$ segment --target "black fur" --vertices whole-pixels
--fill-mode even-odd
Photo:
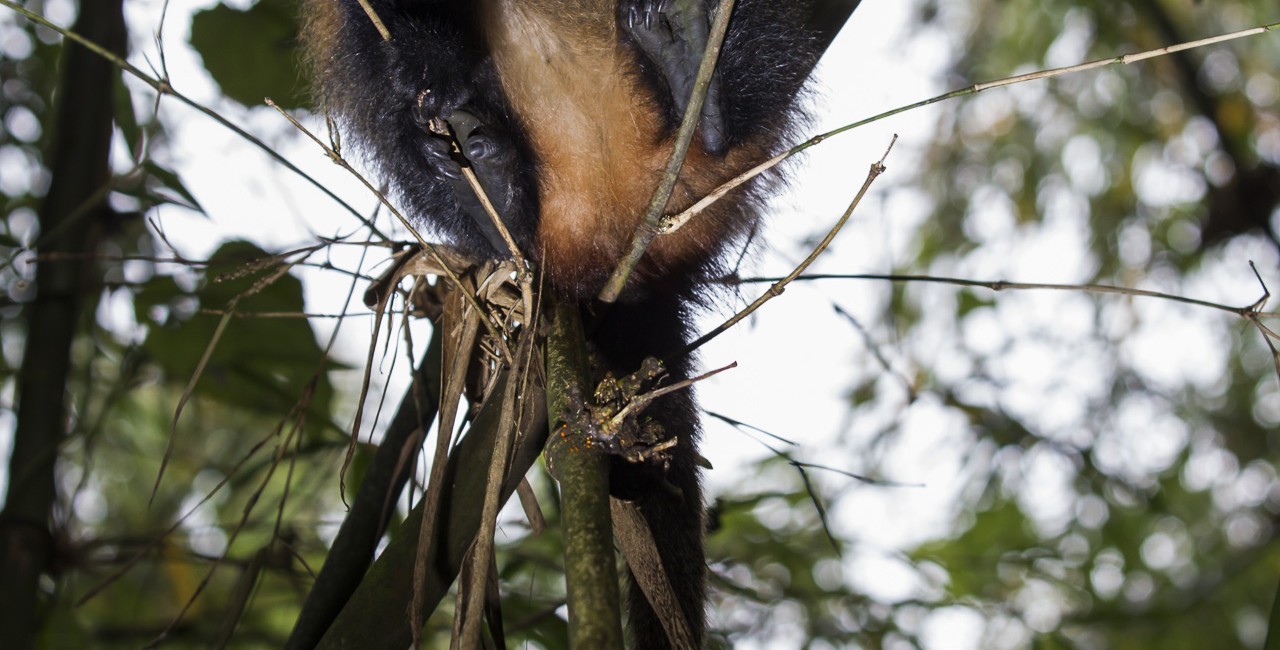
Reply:
[[[514,238],[526,251],[532,248],[538,204],[534,157],[506,100],[492,62],[481,42],[472,3],[422,0],[371,0],[371,4],[394,38],[385,42],[355,0],[335,0],[342,14],[333,43],[328,44],[330,55],[315,70],[322,102],[369,161],[389,183],[411,219],[464,250],[487,258],[501,255],[477,218],[463,205],[475,197],[459,191],[460,164],[452,158],[449,140],[428,130],[433,119],[445,119],[463,107],[482,124],[477,148],[493,147],[514,153],[511,163],[502,165],[513,181],[505,184],[507,193],[505,221]]]

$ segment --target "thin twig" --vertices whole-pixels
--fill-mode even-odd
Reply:
[[[709,416],[720,420],[749,436],[752,440],[764,447],[771,453],[796,469],[803,475],[806,469],[816,469],[841,475],[870,485],[886,487],[924,487],[923,483],[904,483],[873,478],[835,467],[804,461],[797,460],[791,452],[780,449],[759,438],[754,434],[764,435],[789,445],[796,446],[795,442],[761,428],[718,413],[704,410],[703,412]]]
[[[881,349],[880,345],[873,338],[870,331],[852,314],[838,304],[832,303],[833,310],[848,322],[858,331],[863,340],[864,344],[885,372],[898,380],[906,391],[908,402],[914,402],[917,397],[917,389],[912,381],[905,375],[894,368]]]
[[[810,274],[792,278],[797,281],[836,280],[881,280],[893,282],[907,282],[932,283],[984,288],[994,291],[1015,290],[1051,290],[1124,295],[1155,298],[1224,311],[1248,318],[1265,313],[1256,311],[1257,303],[1239,307],[1155,291],[1100,284],[1027,283],[1001,280],[989,281],[940,276],[905,274]],[[777,278],[758,277],[739,280],[742,284],[778,282]]]
[[[462,172],[470,187],[479,200],[488,217],[499,233],[507,247],[511,258],[516,262],[522,273],[526,271],[529,267],[514,239],[501,216],[497,211],[474,171],[471,167],[462,166]]]
[[[796,447],[800,445],[795,441],[773,433],[762,428],[714,411],[703,409],[703,413],[708,416],[713,418],[718,419],[735,428],[740,428],[749,429],[758,433],[764,435],[788,446]],[[765,446],[772,451],[777,452],[774,448],[766,444]]]
[[[392,40],[391,34],[379,16],[367,0],[356,0],[372,23],[384,41],[388,41]]]
[[[247,527],[257,503],[271,482],[292,441],[303,433],[307,404],[299,402],[289,416],[276,427],[276,434],[282,432],[286,423],[291,424],[282,441],[277,445],[270,465],[241,509],[241,515],[231,528],[223,553],[213,560],[204,576],[191,592],[182,607],[163,630],[142,648],[148,649],[157,647],[163,643],[190,611],[206,588],[210,585],[215,574],[229,555],[238,537]]]
[[[1280,379],[1280,352],[1273,343],[1274,339],[1280,338],[1274,331],[1263,323],[1259,317],[1260,310],[1264,307],[1270,297],[1270,293],[1266,284],[1253,261],[1249,261],[1250,266],[1264,293],[1249,309],[1249,313],[1241,315],[1251,322],[1260,333],[1272,356],[1273,365],[1278,379]]]
[[[768,290],[749,305],[722,324],[699,338],[684,348],[680,354],[687,354],[724,332],[757,310],[765,303],[783,293],[787,284],[799,277],[826,249],[847,222],[872,184],[886,169],[884,163],[896,142],[898,135],[894,136],[881,159],[871,165],[866,179],[844,213],[823,239],[805,259],[787,276],[774,283]]]
[[[178,432],[178,424],[187,404],[194,395],[195,387],[203,376],[209,362],[228,326],[236,314],[236,307],[242,299],[259,293],[287,274],[293,265],[285,263],[258,280],[246,290],[229,300],[226,307],[226,313],[219,321],[179,399],[170,426],[169,436],[148,501],[148,507],[152,504],[158,491],[175,447],[175,442]],[[261,269],[255,268],[253,273]]]
[[[783,152],[730,180],[682,212],[664,219],[659,225],[659,234],[674,232],[730,191],[778,165],[785,160],[832,137],[889,117],[962,96],[976,94],[985,90],[1026,82],[1040,80],[1117,64],[1130,64],[1181,51],[1260,34],[1280,28],[1280,22],[1150,50],[1087,62],[1071,66],[1040,71],[976,84],[877,114],[818,135]]]
[[[235,317],[244,318],[275,319],[322,319],[326,320],[359,317],[357,318],[373,317],[372,313],[367,312],[353,313],[323,313],[280,311],[247,311],[241,310],[231,311],[223,309],[201,308],[196,313],[203,315],[221,316],[230,314]]]
[[[725,366],[712,370],[701,375],[673,383],[637,396],[629,401],[626,406],[617,413],[610,421],[609,430],[618,430],[625,419],[642,410],[651,402],[663,396],[686,388],[694,384],[726,371],[738,367],[736,361]]]
[[[218,482],[200,500],[178,516],[171,525],[145,544],[137,552],[122,563],[118,569],[87,590],[75,603],[74,607],[81,607],[100,594],[127,573],[166,539],[181,527],[226,486],[232,482],[249,460],[265,447],[271,440],[279,435],[283,426],[283,420],[249,448],[228,470]]]
[[[1278,381],[1280,378],[1280,350],[1273,344],[1273,340],[1280,340],[1280,336],[1263,323],[1263,319],[1280,317],[1280,314],[1263,310],[1270,297],[1270,292],[1254,263],[1250,261],[1250,266],[1262,287],[1263,295],[1249,305],[1235,306],[1156,291],[1100,284],[1031,283],[1000,280],[987,281],[941,276],[905,274],[816,274],[782,278],[747,278],[736,281],[742,284],[791,281],[842,280],[881,280],[893,282],[911,282],[945,284],[958,286],[986,288],[993,291],[1016,290],[1048,290],[1120,295],[1151,298],[1218,310],[1233,314],[1246,320],[1258,330],[1271,353]]]

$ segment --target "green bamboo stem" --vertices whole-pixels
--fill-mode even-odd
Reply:
[[[582,432],[571,429],[560,419],[570,406],[572,389],[577,386],[579,395],[590,395],[587,380],[589,369],[581,318],[577,305],[562,303],[556,305],[546,349],[548,407],[552,430],[545,452],[550,472],[560,483],[571,648],[623,648],[618,580],[614,551],[608,487],[609,475],[608,459],[587,446]]]

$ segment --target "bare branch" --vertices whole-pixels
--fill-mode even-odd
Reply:
[[[818,135],[783,152],[730,180],[679,214],[665,218],[659,225],[659,235],[676,231],[730,191],[769,170],[795,155],[832,137],[896,115],[955,98],[979,93],[985,90],[1026,82],[1041,80],[1118,64],[1130,64],[1173,53],[1260,34],[1280,28],[1280,22],[1133,54],[1127,54],[1065,67],[1039,71],[977,84],[883,112]]]
[[[783,293],[787,284],[799,277],[826,249],[847,222],[872,184],[886,169],[884,162],[897,139],[896,134],[880,160],[872,164],[863,185],[840,218],[823,239],[806,258],[795,269],[792,273],[776,282],[763,294],[744,309],[719,326],[699,338],[684,348],[680,354],[687,354],[724,332],[757,310],[765,303]]]

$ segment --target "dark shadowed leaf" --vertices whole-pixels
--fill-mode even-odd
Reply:
[[[214,346],[197,384],[195,393],[241,408],[285,416],[297,404],[308,403],[309,424],[327,424],[332,390],[326,373],[333,363],[326,359],[304,314],[301,281],[287,273],[268,280],[278,272],[279,264],[258,248],[243,242],[231,242],[217,250],[207,271],[204,286],[195,293],[172,293],[176,285],[161,282],[141,295],[139,309],[154,317],[156,309],[167,306],[169,318],[151,330],[143,346],[171,381],[184,383],[197,372],[199,362],[209,346]],[[221,336],[216,336],[224,317],[229,319]]]
[[[300,76],[297,70],[295,47],[297,28],[295,3],[284,0],[262,0],[247,10],[242,11],[219,5],[193,16],[190,41],[202,58],[206,68],[227,96],[247,106],[262,105],[264,97],[270,97],[284,109],[296,108],[304,104]]]

